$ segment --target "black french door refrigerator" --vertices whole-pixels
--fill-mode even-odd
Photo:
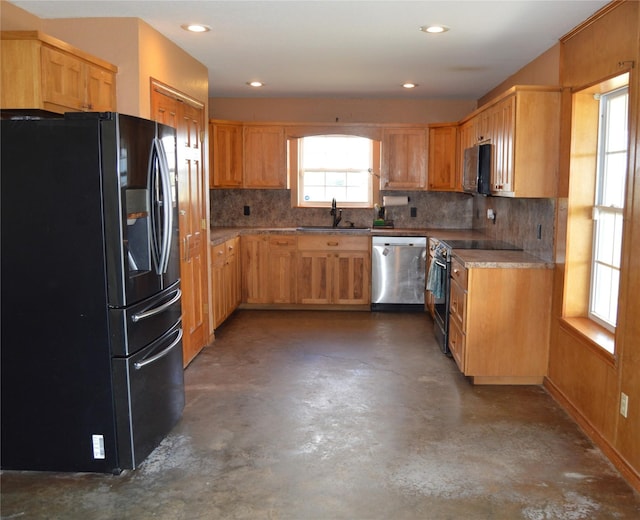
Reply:
[[[116,473],[137,467],[179,421],[184,407],[176,170],[176,130],[151,121],[115,113],[69,113],[57,119],[1,120],[1,183],[1,463],[2,469],[100,472]]]

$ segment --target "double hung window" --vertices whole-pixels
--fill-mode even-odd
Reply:
[[[628,120],[628,86],[600,95],[600,109],[595,198],[593,209],[594,222],[593,231],[593,250],[591,266],[591,278],[589,312],[589,317],[612,332],[615,331],[619,288],[626,172],[627,174]]]

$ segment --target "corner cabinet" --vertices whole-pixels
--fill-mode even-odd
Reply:
[[[551,293],[553,270],[540,267],[477,267],[467,268],[454,257],[451,267],[449,347],[460,370],[476,384],[541,384],[547,371],[550,317]],[[501,287],[497,293],[495,287]]]
[[[429,125],[428,136],[428,168],[427,172],[428,180],[428,189],[431,191],[462,191],[462,171],[457,163],[458,135],[458,123],[446,123],[444,124],[435,124]]]
[[[422,190],[426,189],[427,143],[427,127],[388,127],[383,129],[382,138],[382,156],[381,181],[380,190]]]
[[[107,62],[92,56],[66,43],[37,31],[2,31],[2,72],[0,109],[32,109],[63,113],[69,111],[116,111],[116,79],[117,67]]]

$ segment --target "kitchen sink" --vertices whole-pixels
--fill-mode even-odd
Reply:
[[[300,226],[295,229],[298,231],[323,231],[338,232],[359,231],[370,230],[370,227],[358,226],[340,226],[336,227],[328,226]]]

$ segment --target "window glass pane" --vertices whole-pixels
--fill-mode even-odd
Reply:
[[[625,181],[627,164],[627,155],[625,151],[622,153],[608,154],[604,159],[604,181],[601,188],[602,195],[600,204],[604,206],[612,206],[622,208],[624,204]]]
[[[615,215],[604,211],[600,211],[595,225],[597,226],[596,233],[595,255],[594,260],[600,262],[612,265],[613,261],[614,242],[615,234]]]
[[[334,198],[340,203],[355,203],[372,205],[372,198],[373,186],[371,180],[372,158],[372,141],[369,139],[351,136],[329,135],[308,137],[301,139],[301,150],[300,193],[304,196],[300,203],[308,203],[319,202],[327,204]]]
[[[627,146],[627,105],[628,95],[619,95],[608,99],[608,119],[607,128],[608,126],[606,151],[610,152],[615,151],[626,150]]]

